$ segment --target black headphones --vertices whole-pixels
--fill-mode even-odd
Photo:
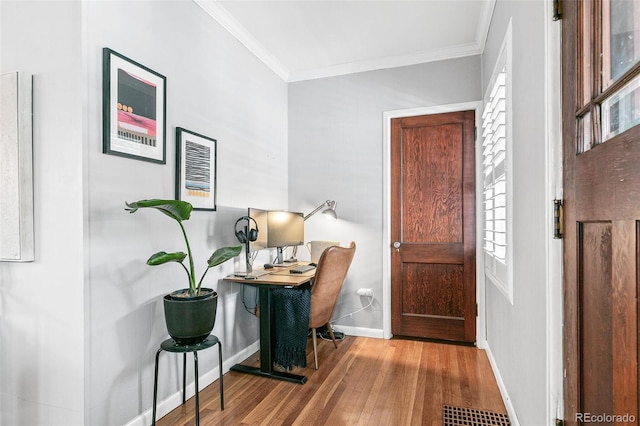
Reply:
[[[237,238],[240,243],[244,244],[250,242],[256,241],[258,237],[258,226],[256,220],[249,216],[241,216],[236,222],[234,226],[234,231]],[[251,228],[250,224],[246,235],[244,230],[238,230],[237,227],[238,223],[245,220],[248,222],[252,220],[255,225],[255,229]]]

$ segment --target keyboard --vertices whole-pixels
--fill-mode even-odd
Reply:
[[[292,274],[301,274],[312,270],[316,267],[315,266],[309,265],[298,265],[289,269],[289,273]]]

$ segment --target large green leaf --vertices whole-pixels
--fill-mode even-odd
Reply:
[[[124,202],[127,206],[126,210],[132,213],[136,212],[139,208],[154,208],[160,211],[166,215],[180,222],[181,221],[188,220],[193,208],[191,204],[187,202],[179,200],[149,199],[130,203]]]
[[[238,246],[223,247],[216,250],[208,260],[208,266],[213,267],[217,266],[238,255],[242,251],[243,245],[236,245]]]
[[[147,261],[147,265],[154,266],[163,264],[174,261],[177,262],[182,262],[186,257],[186,253],[182,252],[167,253],[163,251],[156,253],[150,257]]]

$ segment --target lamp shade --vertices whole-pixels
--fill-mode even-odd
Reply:
[[[336,202],[334,201],[328,201],[327,203],[329,204],[327,208],[322,212],[327,218],[336,219],[337,219],[337,214],[335,209],[336,207]]]
[[[303,218],[306,220],[319,211],[324,209],[323,214],[330,218],[337,219],[337,214],[335,210],[337,203],[332,200],[327,200]]]

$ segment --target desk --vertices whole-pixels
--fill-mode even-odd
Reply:
[[[273,364],[275,325],[271,313],[271,289],[280,287],[293,288],[305,284],[312,280],[315,274],[315,269],[301,274],[289,274],[289,267],[275,267],[273,272],[266,273],[262,270],[255,270],[255,279],[247,279],[242,277],[230,276],[225,278],[226,281],[253,286],[258,289],[258,297],[260,309],[259,325],[260,333],[260,368],[237,364],[232,366],[230,370],[302,384],[308,380],[305,376],[282,372],[274,371]]]

